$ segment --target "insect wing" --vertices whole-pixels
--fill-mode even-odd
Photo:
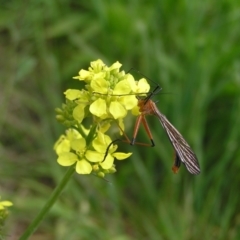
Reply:
[[[185,165],[188,171],[192,174],[198,174],[200,173],[200,169],[198,161],[196,156],[188,144],[182,136],[178,131],[167,119],[163,114],[161,114],[157,107],[154,107],[154,111],[155,115],[157,115],[171,142],[175,150],[177,155],[180,159]]]

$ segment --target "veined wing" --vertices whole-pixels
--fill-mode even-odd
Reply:
[[[199,174],[200,172],[200,167],[197,158],[195,154],[190,147],[183,137],[178,131],[168,120],[157,108],[154,103],[153,110],[154,110],[154,114],[158,117],[170,140],[175,150],[177,155],[176,158],[179,157],[180,159],[185,165],[188,171],[192,174]]]

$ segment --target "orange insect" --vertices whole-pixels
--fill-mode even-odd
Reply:
[[[155,103],[151,99],[152,96],[158,93],[161,89],[158,85],[153,91],[149,93],[147,97],[138,97],[138,104],[139,110],[141,114],[137,118],[135,125],[133,136],[132,140],[130,141],[124,131],[119,127],[125,136],[127,142],[132,145],[136,144],[143,145],[147,145],[142,143],[137,143],[135,142],[138,131],[141,123],[142,123],[150,139],[152,145],[150,146],[155,146],[152,135],[145,116],[148,115],[154,115],[158,118],[160,122],[167,134],[175,150],[175,157],[174,164],[172,168],[173,172],[177,173],[180,167],[181,163],[183,163],[191,174],[200,174],[200,167],[197,158],[195,154],[189,145],[183,137],[178,131],[168,120],[158,109]],[[121,139],[117,139],[110,143],[106,150],[104,158],[105,159],[111,145],[120,140]]]
[[[170,141],[174,148],[176,153],[175,158],[174,164],[172,168],[173,172],[177,173],[182,161],[186,167],[188,171],[192,174],[200,174],[200,167],[197,158],[195,154],[181,134],[178,131],[167,119],[158,109],[155,103],[151,99],[152,96],[160,91],[161,89],[158,85],[147,97],[143,98],[138,97],[138,101],[139,111],[142,113],[138,117],[136,121],[132,140],[129,144],[134,145],[135,141],[141,122],[142,123],[150,139],[153,147],[155,145],[153,139],[151,132],[145,117],[147,115],[155,115],[159,120],[164,129],[169,137]]]

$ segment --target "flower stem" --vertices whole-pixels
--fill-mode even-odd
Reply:
[[[26,230],[19,239],[20,240],[25,240],[29,238],[35,231],[45,216],[49,211],[53,205],[57,200],[61,193],[64,188],[69,181],[75,170],[75,165],[72,165],[67,171],[65,175],[59,184],[55,189],[46,203],[38,215],[28,227]]]

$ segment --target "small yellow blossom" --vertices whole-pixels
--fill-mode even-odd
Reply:
[[[75,129],[71,129],[67,131],[66,135],[62,135],[56,143],[54,148],[58,156],[57,162],[63,166],[70,166],[76,163],[76,172],[80,174],[90,174],[93,169],[93,165],[96,170],[96,163],[98,166],[98,172],[100,169],[107,170],[112,169],[113,165],[114,158],[121,160],[129,157],[132,153],[127,153],[115,152],[118,146],[112,145],[106,155],[106,150],[112,141],[110,137],[100,132],[99,131],[97,137],[93,140],[91,149],[86,147],[86,141]]]
[[[12,202],[8,201],[0,201],[0,210],[2,210],[13,205]]]
[[[117,150],[117,145],[112,144],[108,150],[107,155],[106,152],[106,150],[112,142],[111,138],[107,135],[104,134],[100,132],[98,132],[98,137],[94,139],[93,143],[93,147],[99,152],[104,153],[104,155],[106,155],[104,160],[100,163],[100,166],[104,169],[109,169],[114,166],[113,165],[114,158],[116,158],[118,160],[122,160],[127,158],[131,156],[133,154],[131,153],[114,152]]]

